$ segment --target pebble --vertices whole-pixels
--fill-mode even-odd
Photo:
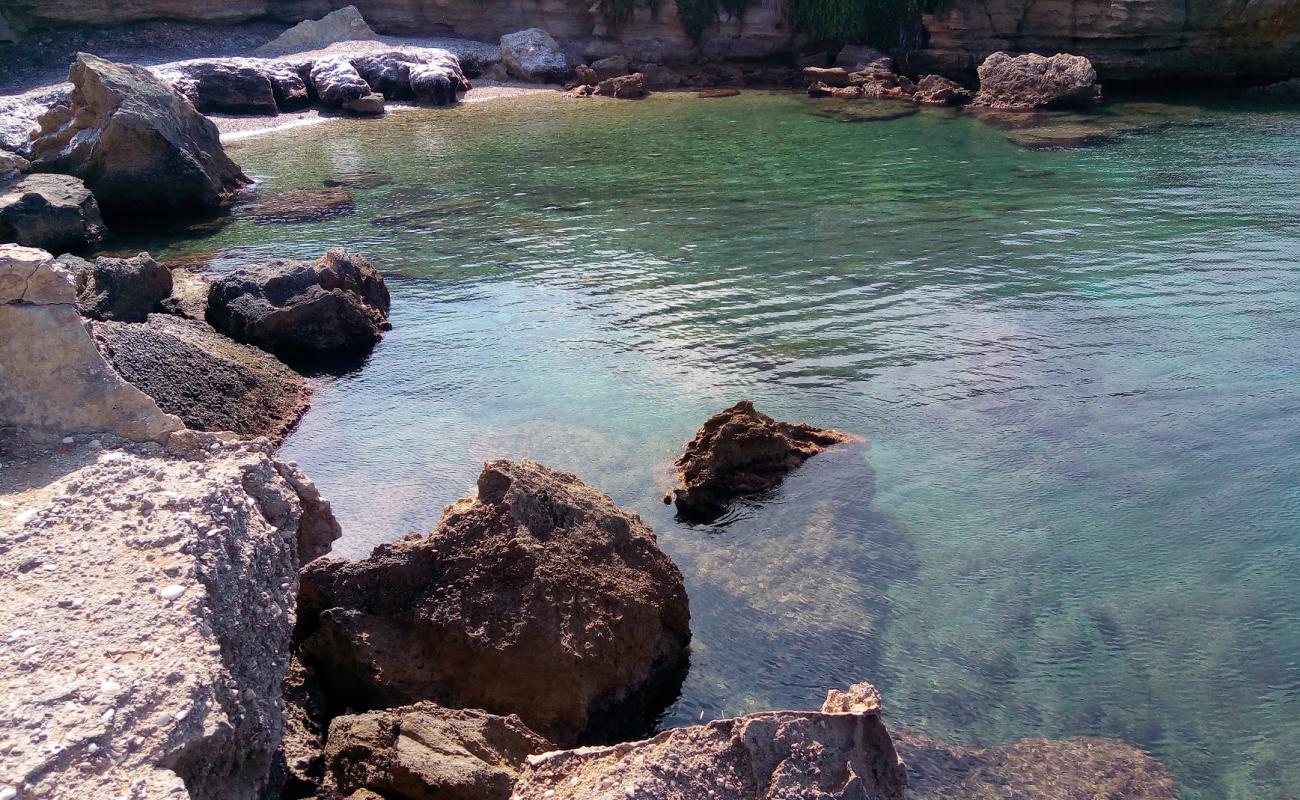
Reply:
[[[36,510],[32,509],[28,509],[28,510],[21,512],[15,516],[14,520],[15,524],[20,526],[24,525],[32,519],[36,515]]]
[[[64,445],[70,445],[74,443],[73,437],[69,436],[65,437],[61,440]]]
[[[5,787],[0,790],[0,800],[12,800],[17,797],[17,790],[12,787]]]
[[[178,584],[174,584],[165,587],[159,590],[159,596],[166,601],[171,601],[181,596],[185,591],[187,587]]]

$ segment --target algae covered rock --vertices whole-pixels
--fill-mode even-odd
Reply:
[[[426,700],[457,708],[480,708],[494,714],[516,714],[531,728],[561,745],[646,728],[679,687],[690,637],[688,604],[682,574],[658,546],[653,532],[638,518],[574,476],[528,461],[495,460],[485,464],[475,493],[448,507],[434,532],[426,537],[411,535],[380,546],[364,561],[321,559],[304,569],[300,613],[306,635],[301,650],[335,704],[360,709],[391,707]]]

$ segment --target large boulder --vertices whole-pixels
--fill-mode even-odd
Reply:
[[[38,174],[27,176],[7,188],[0,187],[0,241],[44,249],[57,254],[91,248],[103,239],[106,232],[95,198],[80,179],[68,175]]]
[[[93,263],[74,257],[63,257],[62,262],[77,274],[77,306],[82,314],[90,319],[130,322],[144,322],[150,313],[162,310],[162,302],[172,294],[173,282],[170,270],[156,261],[147,253],[140,253],[130,258],[99,257]]]
[[[162,412],[153,400],[123,380],[103,359],[90,336],[76,307],[76,275],[44,251],[13,245],[0,245],[0,428],[13,427],[35,439],[57,438],[75,432],[107,432],[135,440],[165,441],[171,433],[183,429],[182,421]]]
[[[817,428],[807,424],[779,421],[757,410],[750,401],[742,401],[707,420],[675,463],[681,485],[664,502],[675,502],[679,513],[685,518],[701,521],[716,519],[733,499],[770,490],[782,482],[784,475],[826,448],[851,441],[860,441],[859,437],[841,431]]]
[[[495,714],[517,714],[529,727],[563,745],[646,728],[678,689],[690,636],[688,603],[681,573],[659,547],[649,526],[576,477],[529,461],[488,461],[478,480],[477,493],[447,507],[435,531],[427,537],[411,535],[380,546],[365,561],[319,560],[304,571],[299,613],[306,635],[301,648],[337,704],[360,709],[384,708],[428,699],[451,707],[484,709]]]
[[[635,73],[602,80],[594,89],[595,95],[621,99],[637,99],[645,97],[648,93],[645,86],[644,77],[641,73]]]
[[[223,150],[216,126],[171,86],[143,67],[115,63],[79,52],[68,77],[74,86],[67,102],[56,106],[41,117],[41,133],[32,143],[32,162],[38,171],[72,174],[85,181],[107,216],[130,219],[158,211],[179,212],[218,208],[249,180]]]
[[[261,61],[250,59],[222,59],[192,62],[181,66],[179,70],[180,75],[173,85],[192,101],[198,110],[205,113],[276,115],[280,109],[272,82]]]
[[[284,53],[320,49],[337,42],[361,40],[376,40],[380,38],[370,27],[355,6],[349,5],[327,14],[319,20],[305,20],[290,28],[275,39],[257,49],[262,53]]]
[[[243,268],[214,280],[209,295],[207,322],[226,335],[291,360],[366,352],[377,343],[388,326],[389,294],[381,275],[367,260],[342,248],[333,248],[315,263],[281,261],[258,267]]]
[[[550,83],[565,83],[573,72],[564,54],[554,39],[542,29],[531,28],[502,36],[500,40],[502,60],[511,75],[524,81]]]
[[[508,800],[527,757],[555,748],[523,724],[517,716],[499,716],[476,710],[452,710],[428,702],[400,708],[338,717],[331,722],[324,754],[324,785],[319,795],[322,800],[345,800],[364,790],[395,800]]]
[[[821,800],[903,800],[908,774],[882,721],[879,694],[868,684],[858,684],[845,693],[832,692],[821,712],[770,711],[668,731],[648,740],[605,747],[551,752],[531,757],[515,792],[515,800],[545,800],[556,796],[571,800],[604,800],[613,796],[662,800],[783,800],[806,797]]]
[[[345,109],[349,103],[354,103],[372,94],[373,90],[350,61],[342,57],[334,57],[317,60],[310,69],[309,80],[320,102],[324,107],[332,109]]]
[[[277,359],[258,348],[236,342],[217,333],[204,322],[153,313],[144,324],[104,322],[92,323],[92,336],[118,374],[155,400],[165,412],[178,416],[191,429],[202,431],[230,431],[248,437],[265,436],[278,443],[294,426],[308,406],[309,389],[304,379]]]
[[[1090,61],[1080,55],[1058,54],[1049,58],[1034,53],[1014,57],[1004,52],[995,52],[978,67],[979,91],[974,100],[974,106],[1003,110],[1020,111],[1047,108],[1077,107],[1093,104],[1100,96],[1100,87],[1097,83],[1097,75]]]

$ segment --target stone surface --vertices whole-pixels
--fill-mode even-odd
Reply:
[[[1081,56],[1058,54],[1048,58],[1034,53],[1015,57],[1003,52],[997,52],[989,56],[979,67],[979,90],[974,100],[974,106],[1012,111],[1085,106],[1094,103],[1101,95],[1096,73],[1091,63]]]
[[[376,40],[380,38],[369,26],[356,6],[349,5],[331,12],[317,20],[305,20],[292,27],[275,39],[258,49],[263,53],[284,53],[318,49],[336,42],[360,40]]]
[[[411,65],[409,76],[412,97],[419,103],[427,105],[446,105],[456,103],[461,95],[473,87],[462,71],[460,61],[453,55],[445,51],[430,51],[425,62]]]
[[[327,355],[345,355],[368,351],[380,338],[387,325],[389,293],[379,272],[362,257],[335,247],[315,263],[279,261],[268,265],[240,269],[212,281],[206,320],[224,334],[291,360]]]
[[[37,174],[27,176],[7,188],[0,186],[0,242],[13,242],[21,245],[48,250],[56,254],[87,249],[97,244],[105,237],[106,232],[96,200],[80,179],[65,175]]]
[[[120,376],[155,400],[165,412],[178,416],[190,429],[202,431],[229,431],[248,437],[265,436],[278,444],[308,408],[309,388],[301,377],[272,356],[255,347],[240,344],[217,333],[204,322],[153,313],[144,324],[97,322],[90,327],[97,345]]]
[[[170,434],[183,428],[180,419],[162,412],[153,400],[123,380],[104,360],[92,340],[76,307],[76,277],[44,251],[0,244],[0,428],[11,427],[37,440],[58,438],[74,432],[111,433],[135,440],[165,441]]]
[[[683,79],[681,74],[669,67],[656,64],[644,65],[641,71],[644,76],[646,88],[651,91],[666,91],[678,88],[682,85]]]
[[[639,99],[648,95],[645,85],[644,77],[640,72],[599,81],[596,85],[582,84],[575,87],[570,93],[575,96],[600,96],[621,99]]]
[[[554,748],[551,744],[526,727],[517,716],[496,716],[482,711],[446,709],[428,702],[396,709],[336,717],[330,724],[324,756],[325,785],[320,793],[321,800],[343,800],[363,789],[381,796],[409,800],[508,800],[526,758]]]
[[[511,75],[523,81],[550,83],[565,83],[573,72],[557,42],[546,32],[536,27],[500,36],[502,60]]]
[[[681,573],[660,550],[650,527],[574,476],[527,461],[489,461],[478,480],[478,492],[446,508],[436,530],[427,537],[412,535],[378,547],[365,561],[318,560],[304,570],[299,612],[306,637],[301,648],[333,700],[341,706],[370,709],[430,700],[452,707],[480,708],[496,714],[518,714],[527,726],[559,743],[598,739],[649,724],[677,690],[690,637],[687,599]]]
[[[4,785],[18,787],[21,798],[194,798],[198,800],[254,800],[260,796],[284,724],[278,689],[286,669],[298,567],[295,535],[301,508],[293,489],[279,474],[268,448],[194,438],[188,457],[165,455],[161,447],[82,437],[6,466],[5,503],[0,504],[0,579],[10,588],[0,606],[0,626],[6,633],[0,667],[0,752],[4,753]]]
[[[269,76],[261,61],[253,59],[221,59],[191,62],[180,67],[173,85],[192,102],[198,110],[204,113],[275,115],[280,111],[276,93]]]
[[[912,96],[913,101],[926,105],[950,106],[965,104],[973,98],[970,91],[954,81],[935,75],[925,75],[916,85],[916,89]]]
[[[359,116],[381,116],[385,111],[385,98],[383,94],[373,92],[362,97],[344,102],[341,108],[346,112]]]
[[[863,45],[845,45],[836,56],[835,66],[842,68],[849,72],[859,71],[870,65],[888,57],[885,53],[874,47]]]
[[[277,222],[282,223],[313,222],[353,215],[356,209],[352,196],[346,189],[339,187],[328,187],[319,189],[269,189],[257,191],[248,203],[242,203],[233,210],[237,216],[246,216],[261,222]]]
[[[0,182],[8,182],[16,180],[22,175],[30,171],[30,162],[19,154],[0,149]]]
[[[78,258],[66,258],[61,261],[77,273],[77,306],[82,315],[92,319],[143,323],[149,314],[161,310],[163,301],[171,295],[173,287],[171,271],[156,261],[147,253],[140,253],[130,258],[99,257],[92,263]]]
[[[36,170],[76,175],[84,180],[112,224],[113,216],[131,218],[153,211],[192,211],[218,207],[249,180],[223,151],[216,127],[172,87],[143,67],[117,64],[84,53],[79,55],[69,71],[73,89],[66,104],[56,106],[40,118],[42,133],[32,144],[32,160]]]
[[[204,277],[184,267],[170,267],[172,279],[172,291],[160,304],[162,312],[187,319],[202,320],[206,319],[207,300],[210,289],[210,282]]]
[[[742,401],[708,419],[675,462],[680,486],[664,502],[675,502],[679,513],[689,519],[709,521],[719,516],[733,499],[769,490],[780,484],[785,474],[828,447],[861,439],[845,432],[817,428],[807,424],[778,421],[758,411],[750,401]]]
[[[632,72],[628,60],[624,55],[616,55],[593,61],[590,66],[600,81],[630,74]]]
[[[818,712],[770,711],[668,731],[648,740],[603,747],[551,752],[528,758],[528,765],[515,789],[516,800],[542,800],[559,796],[571,800],[602,800],[616,796],[662,800],[792,800],[811,797],[820,800],[903,800],[908,776],[882,720],[878,693],[867,684],[859,684]]]
[[[321,104],[326,108],[341,109],[348,103],[357,101],[372,94],[372,89],[348,59],[341,57],[333,57],[315,61],[310,70],[309,80]]]

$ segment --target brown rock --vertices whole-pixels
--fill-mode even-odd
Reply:
[[[452,710],[426,702],[401,708],[337,717],[331,722],[324,754],[324,785],[320,794],[321,800],[343,800],[362,790],[375,792],[378,796],[406,800],[508,800],[526,758],[555,748],[550,743],[527,728],[517,716],[498,716],[477,710]]]
[[[648,93],[645,87],[644,76],[638,73],[602,80],[595,88],[594,94],[619,99],[637,99],[645,97]]]
[[[8,188],[0,187],[0,240],[51,251],[56,254],[87,249],[99,243],[106,234],[98,206],[92,194],[78,178],[65,175],[37,174],[26,176]]]
[[[924,105],[948,106],[959,105],[969,102],[972,98],[971,92],[967,89],[954,81],[935,75],[926,75],[918,83],[913,96],[913,100]]]
[[[236,215],[246,215],[260,222],[313,222],[351,215],[356,210],[352,195],[344,188],[333,187],[320,189],[273,189],[257,193],[252,203],[235,208]]]
[[[681,573],[659,549],[653,533],[641,520],[571,474],[554,471],[530,461],[489,461],[478,480],[478,492],[446,508],[437,529],[427,537],[412,535],[378,547],[365,561],[320,560],[304,569],[300,614],[306,637],[302,649],[336,703],[364,710],[430,700],[452,707],[477,707],[496,714],[518,714],[528,726],[560,743],[600,738],[619,728],[638,728],[654,718],[677,688],[690,636],[688,604]]]
[[[210,283],[206,278],[184,267],[171,267],[172,287],[170,295],[162,301],[160,305],[163,312],[182,318],[202,321],[206,318],[207,301],[210,290]]]
[[[584,64],[578,66],[574,69],[575,77],[575,82],[568,87],[571,89],[579,87],[595,87],[601,80],[593,68]]]
[[[342,105],[342,109],[349,113],[360,116],[381,116],[385,110],[385,96],[378,93],[370,93],[359,98],[345,101]]]
[[[707,420],[675,463],[681,487],[664,500],[675,502],[679,513],[690,520],[709,521],[721,515],[732,499],[769,490],[780,484],[785,474],[816,454],[834,445],[860,439],[843,431],[820,429],[807,424],[778,421],[756,410],[751,401],[742,401]]]
[[[130,258],[99,257],[93,263],[76,257],[65,256],[59,260],[77,274],[77,306],[82,315],[95,320],[110,320],[128,322],[144,322],[149,314],[161,310],[163,301],[173,292],[172,272],[144,252]]]
[[[1059,54],[1049,58],[1035,54],[1028,54],[1016,57],[998,51],[989,56],[978,69],[980,88],[974,100],[974,106],[1012,111],[1083,106],[1090,105],[1100,97],[1100,87],[1097,83],[1097,75],[1090,61],[1082,56]]]
[[[833,88],[845,87],[850,85],[849,71],[840,67],[810,67],[803,68],[803,74],[811,83],[820,83]]]
[[[878,693],[868,684],[857,685],[845,693],[857,702],[829,705],[820,712],[770,711],[668,731],[648,740],[607,747],[551,752],[528,758],[528,765],[515,789],[516,800],[541,800],[558,796],[570,800],[603,800],[618,792],[621,796],[659,800],[781,800],[801,798],[824,800],[903,800],[908,774],[882,721]]]

